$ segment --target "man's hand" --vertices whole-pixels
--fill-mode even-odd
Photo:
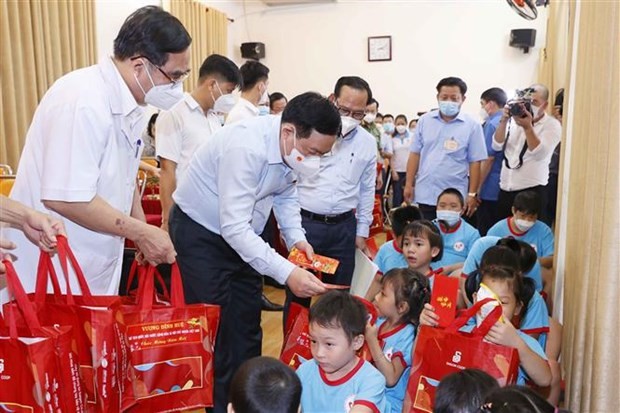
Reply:
[[[145,261],[154,266],[164,263],[172,264],[175,261],[176,253],[173,245],[168,233],[154,226],[143,223],[144,227],[139,237],[133,240],[136,245],[137,250],[144,256],[144,260],[140,256],[135,257],[141,262]]]
[[[380,171],[377,175],[376,180],[376,190],[378,190],[382,189],[383,185],[383,181],[382,174]]]
[[[405,186],[404,191],[404,200],[407,204],[411,204],[413,201],[414,196],[415,192],[414,191],[414,187],[411,187]]]
[[[524,113],[520,116],[513,116],[513,118],[516,124],[526,130],[532,128],[533,122],[532,114],[527,110],[526,110],[524,105],[521,103],[519,103],[522,109],[522,113]]]
[[[474,214],[478,207],[480,203],[480,202],[477,197],[469,196],[468,195],[465,207],[464,214],[465,216],[470,217]]]
[[[22,229],[27,238],[34,244],[46,252],[52,252],[57,244],[56,235],[62,235],[67,236],[63,222],[58,219],[31,209],[25,219],[22,225]]]
[[[1,250],[12,250],[16,248],[16,245],[12,242],[8,240],[0,238],[0,271],[0,275],[5,273],[6,271],[5,265],[1,261],[2,260],[7,259],[12,261],[10,254],[6,254]],[[4,280],[0,279],[0,289],[4,287],[3,281]]]
[[[309,260],[313,260],[314,251],[312,246],[306,241],[299,241],[293,245],[299,250],[304,252]]]
[[[391,171],[391,179],[395,182],[399,181],[399,177],[398,172],[396,172],[393,168]]]
[[[316,277],[311,273],[299,267],[295,267],[289,276],[286,283],[290,289],[297,297],[306,298],[325,293],[327,291],[325,285]]]
[[[370,251],[366,243],[366,238],[361,236],[356,236],[356,238],[355,242],[356,248],[360,249],[364,254],[370,257]]]

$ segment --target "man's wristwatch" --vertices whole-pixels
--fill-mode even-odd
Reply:
[[[468,195],[470,197],[476,198],[478,194],[477,192],[469,192]]]

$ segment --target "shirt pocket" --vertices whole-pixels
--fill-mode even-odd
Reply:
[[[446,158],[454,161],[459,163],[467,160],[467,140],[458,138],[446,138],[441,142],[443,152]]]
[[[351,184],[356,185],[358,184],[363,173],[366,163],[363,159],[353,157],[348,161],[348,165],[343,168],[343,178]]]

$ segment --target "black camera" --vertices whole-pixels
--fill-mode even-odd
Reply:
[[[506,102],[509,107],[509,112],[511,116],[521,117],[525,117],[526,115],[524,111],[527,110],[532,116],[533,114],[531,105],[532,99],[532,95],[534,92],[534,88],[529,88],[522,90],[516,90],[516,97]]]

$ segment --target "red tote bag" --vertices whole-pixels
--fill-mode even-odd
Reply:
[[[2,317],[0,313],[0,410],[5,411],[61,412],[80,413],[86,411],[76,355],[72,348],[72,328],[67,326],[42,327],[10,262],[4,261],[7,271],[6,276],[9,290],[15,298],[15,304],[7,308],[6,312],[10,327],[3,326]],[[15,316],[18,311],[27,320],[28,328],[17,329]]]
[[[420,326],[413,351],[413,362],[404,403],[403,412],[432,412],[435,392],[440,380],[448,374],[468,368],[474,368],[482,370],[497,379],[501,386],[515,383],[517,378],[519,364],[518,351],[514,348],[493,344],[483,340],[488,331],[499,319],[501,315],[501,306],[497,307],[488,315],[480,326],[468,333],[458,331],[473,316],[477,313],[481,306],[493,299],[484,299],[465,311],[446,329]]]
[[[124,314],[132,371],[133,395],[137,404],[128,411],[137,412],[168,412],[209,407],[213,407],[214,365],[214,342],[219,321],[219,306],[200,304],[186,305],[179,267],[175,262],[172,266],[170,297],[170,304],[154,303],[156,292],[154,287],[155,267],[149,267],[146,273],[139,274],[140,287],[137,297],[137,304],[133,306],[124,306]]]
[[[290,306],[285,328],[285,334],[282,348],[280,356],[281,361],[295,370],[304,362],[312,358],[309,333],[309,309],[293,301]]]

